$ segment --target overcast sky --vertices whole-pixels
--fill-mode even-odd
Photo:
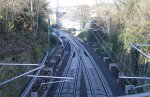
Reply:
[[[84,4],[91,5],[96,4],[96,1],[98,2],[97,3],[101,2],[99,1],[107,3],[112,3],[113,1],[113,0],[58,0],[60,6],[77,6],[79,4]],[[52,3],[49,4],[52,6],[56,6],[56,4],[57,0],[46,0]]]

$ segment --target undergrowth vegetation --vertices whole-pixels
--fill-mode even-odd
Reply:
[[[48,11],[47,6],[48,4],[46,0],[0,0],[0,62],[3,63],[40,63],[45,51],[46,51],[47,39],[47,24],[46,20],[48,16]],[[30,79],[26,77],[22,78],[14,81],[4,85],[0,86],[0,97],[18,97],[25,87]],[[35,67],[29,66],[0,66],[0,82],[2,82],[23,73],[28,71],[34,68]]]
[[[97,9],[97,15],[98,13],[97,19],[92,19],[98,21],[96,22],[97,24],[96,25],[90,24],[93,26],[89,26],[93,29],[99,29],[97,28],[102,27],[106,30],[99,30],[95,31],[93,30],[94,33],[99,33],[101,37],[101,38],[98,39],[102,41],[100,46],[99,53],[105,56],[111,57],[112,61],[116,63],[118,66],[120,70],[120,72],[122,72],[127,76],[145,76],[149,77],[150,75],[150,69],[149,64],[150,66],[150,60],[146,58],[141,54],[131,47],[130,44],[150,44],[150,5],[149,7],[150,1],[148,0],[116,0],[114,4],[106,4],[107,6],[100,5],[95,7],[95,5],[93,8]],[[87,41],[98,42],[94,39],[96,38],[91,33],[92,30],[87,30],[89,31],[84,32],[79,35],[79,37],[86,40]],[[135,86],[145,84],[149,84],[150,82],[147,80],[143,81],[139,80],[130,80],[131,84],[134,84]],[[139,47],[145,54],[150,55],[150,47]],[[150,91],[150,87],[145,87],[141,88],[145,91]],[[111,23],[111,34],[110,31],[109,24],[110,18],[109,20],[110,16],[112,20]],[[143,90],[137,89],[138,92],[141,92]],[[102,45],[103,46],[105,47],[103,49]],[[90,36],[89,37],[89,38],[86,37]]]

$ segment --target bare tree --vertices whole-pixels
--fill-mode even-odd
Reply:
[[[79,16],[81,24],[82,22],[82,27],[84,28],[86,23],[87,23],[90,17],[90,6],[86,5],[82,5],[80,6],[79,7],[79,11],[78,9],[79,13]]]

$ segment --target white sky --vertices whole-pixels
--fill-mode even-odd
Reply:
[[[113,0],[62,0],[58,0],[60,6],[77,6],[79,4],[84,4],[91,5],[96,4],[96,1],[97,1],[98,4],[100,1],[102,2],[109,3],[113,3]],[[57,2],[57,0],[48,0],[46,1],[51,2],[50,5],[55,7]]]

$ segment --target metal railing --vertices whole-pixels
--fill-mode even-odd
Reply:
[[[33,85],[37,78],[38,77],[35,77],[31,79],[31,80],[25,89],[22,93],[20,97],[26,97],[26,96],[31,89]],[[48,51],[43,59],[42,63],[40,64],[43,68],[45,66],[45,62],[48,56]],[[38,69],[38,71],[34,74],[38,76],[40,73],[42,68]]]

